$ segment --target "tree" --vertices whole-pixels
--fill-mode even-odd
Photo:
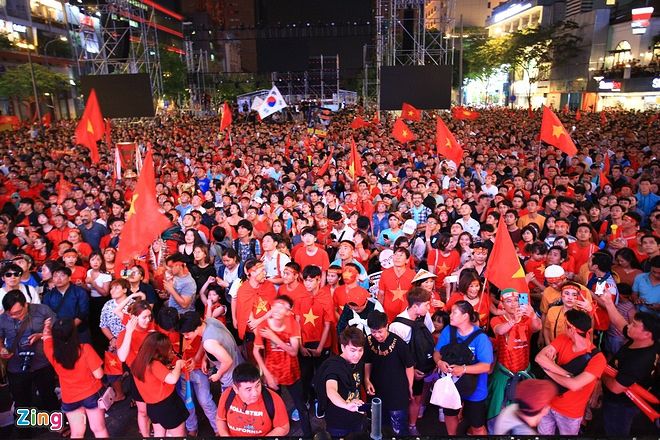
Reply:
[[[0,96],[10,98],[14,97],[23,100],[27,98],[33,97],[33,91],[30,68],[30,64],[23,64],[18,66],[9,68],[0,77]],[[64,74],[53,72],[43,66],[33,63],[34,75],[37,88],[40,93],[48,92],[52,94],[68,89],[69,85],[68,77]]]
[[[181,55],[168,50],[163,46],[160,50],[160,62],[162,75],[163,93],[165,97],[176,100],[180,95],[184,94],[187,86],[187,73],[186,66]]]
[[[528,28],[511,34],[503,38],[503,59],[508,61],[513,69],[522,71],[528,78],[529,85],[528,100],[531,93],[532,85],[541,80],[548,79],[552,68],[566,62],[577,54],[582,37],[576,34],[579,29],[579,25],[571,21],[565,21],[549,26],[542,26],[534,28]]]

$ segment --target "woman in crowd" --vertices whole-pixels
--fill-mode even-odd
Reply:
[[[49,318],[45,323],[42,337],[43,341],[44,352],[59,377],[62,402],[62,410],[67,416],[71,432],[71,438],[84,438],[88,419],[90,428],[96,438],[109,438],[105,420],[105,411],[98,407],[98,401],[102,394],[103,386],[101,380],[103,376],[102,361],[90,344],[81,344],[78,339],[78,334],[73,319],[59,319],[54,322]]]
[[[189,414],[183,401],[176,391],[175,387],[186,364],[183,359],[173,359],[173,348],[170,339],[160,332],[152,332],[145,338],[132,364],[131,373],[135,380],[136,387],[145,400],[147,413],[153,424],[153,437],[185,437],[185,422]],[[136,320],[132,319],[128,324],[127,328],[136,324]]]

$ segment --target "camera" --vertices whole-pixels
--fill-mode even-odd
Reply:
[[[36,352],[32,351],[22,351],[17,354],[18,355],[21,361],[20,371],[24,373],[29,372],[33,358]]]

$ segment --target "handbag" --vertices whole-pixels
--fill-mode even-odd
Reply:
[[[438,380],[434,384],[430,400],[431,404],[436,405],[442,408],[453,409],[460,409],[462,406],[461,398],[457,388],[451,375],[449,374],[443,376]]]
[[[116,394],[113,388],[108,387],[103,394],[98,400],[98,407],[106,411],[111,407],[115,400]]]

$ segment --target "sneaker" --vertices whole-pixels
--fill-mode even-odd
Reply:
[[[315,401],[314,405],[315,413],[315,417],[320,419],[324,418],[325,414],[319,410],[321,409],[319,407],[318,401]]]
[[[416,436],[420,435],[419,431],[417,429],[416,425],[409,425],[408,430],[408,435],[412,436]]]
[[[425,405],[421,405],[419,408],[417,418],[419,419],[423,418],[423,417],[425,413],[426,407]]]
[[[296,422],[300,421],[300,415],[298,410],[296,409],[294,409],[291,414],[291,417],[290,417],[292,421]]]
[[[439,408],[438,417],[438,419],[439,421],[444,423],[445,421],[445,416],[442,408]]]

